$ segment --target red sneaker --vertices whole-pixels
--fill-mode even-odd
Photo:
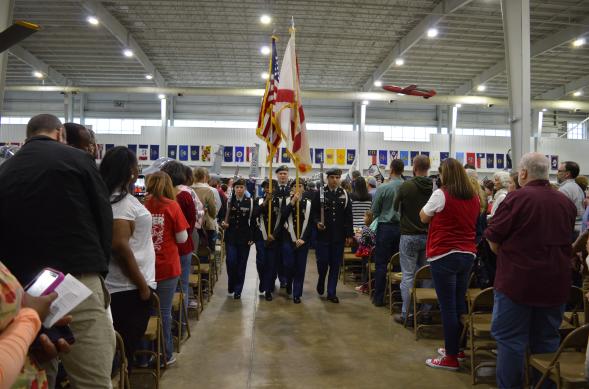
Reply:
[[[466,358],[464,351],[459,351],[458,355],[457,353],[457,358],[459,362],[463,362],[467,359]],[[445,348],[438,348],[438,350],[437,351],[440,356],[445,357],[446,355]]]
[[[438,368],[455,371],[459,369],[459,361],[455,358],[445,356],[440,358],[430,359],[425,360],[427,365],[433,368]]]

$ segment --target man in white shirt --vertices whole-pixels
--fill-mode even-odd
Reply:
[[[577,219],[579,220],[583,215],[585,210],[584,203],[585,195],[582,189],[575,181],[576,177],[579,175],[580,169],[578,163],[571,161],[565,161],[559,165],[557,176],[557,179],[560,186],[559,191],[566,195],[575,205],[577,210]]]

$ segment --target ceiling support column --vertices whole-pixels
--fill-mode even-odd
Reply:
[[[13,16],[14,0],[0,0],[0,31],[3,31],[11,25]],[[1,120],[4,100],[5,82],[8,58],[8,51],[4,51],[3,53],[0,53],[0,118]]]
[[[541,147],[541,143],[543,120],[543,111],[539,109],[532,109],[532,119],[533,141],[533,152],[540,152]],[[513,170],[517,170],[517,166],[513,165],[512,164]]]
[[[456,106],[448,106],[448,128],[449,142],[448,149],[450,158],[456,158],[455,141],[455,135],[457,123],[457,119],[458,109]]]
[[[365,152],[364,147],[365,149],[365,135],[366,113],[367,105],[361,103],[360,108],[360,122],[358,130],[358,148],[356,157],[358,161],[357,166],[358,170],[363,174],[364,170],[364,159],[363,157]]]
[[[160,150],[160,156],[170,157],[168,154],[168,99],[169,98],[165,97],[160,100],[161,106],[161,142],[160,142],[162,150]]]
[[[505,43],[509,96],[509,104],[511,137],[512,165],[516,170],[519,165],[522,155],[530,151],[531,114],[530,63],[530,13],[529,0],[501,0],[501,5]]]

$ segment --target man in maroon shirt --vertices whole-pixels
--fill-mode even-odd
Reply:
[[[508,195],[496,212],[485,233],[492,249],[497,255],[497,269],[495,279],[495,296],[492,325],[492,334],[497,342],[497,384],[499,388],[523,388],[523,371],[525,350],[529,347],[531,353],[556,353],[560,343],[559,328],[571,284],[571,271],[570,264],[571,252],[570,237],[574,228],[576,213],[575,205],[563,194],[551,188],[548,179],[550,163],[544,155],[539,153],[529,153],[523,156],[519,168],[519,182],[522,188]]]

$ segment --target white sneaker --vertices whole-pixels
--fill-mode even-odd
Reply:
[[[198,301],[194,300],[190,301],[189,300],[188,309],[192,310],[196,310],[199,309],[199,305]]]
[[[457,359],[459,362],[463,362],[467,359],[466,358],[464,351],[459,351],[458,356],[457,354]],[[438,350],[437,351],[440,356],[445,357],[446,355],[445,348],[438,348]]]
[[[173,353],[169,360],[167,362],[167,366],[171,366],[175,364],[177,362],[175,353]]]

